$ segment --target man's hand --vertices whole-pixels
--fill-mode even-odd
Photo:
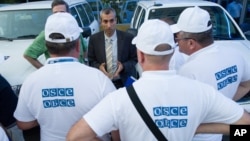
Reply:
[[[118,61],[117,63],[117,67],[118,66],[116,71],[113,77],[114,78],[115,78],[119,77],[120,73],[123,69],[123,67],[122,63]]]
[[[99,68],[105,75],[111,79],[113,79],[113,75],[107,72],[105,68],[106,64],[104,63],[102,63],[99,67]]]
[[[24,58],[29,62],[36,68],[38,69],[42,67],[44,65],[42,63],[35,58],[32,58],[26,55],[24,55]]]

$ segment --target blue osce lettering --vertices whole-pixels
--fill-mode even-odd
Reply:
[[[63,107],[75,107],[75,103],[74,99],[55,99],[53,100],[44,100],[43,102],[44,108],[48,108]]]
[[[215,76],[216,80],[219,80],[226,77],[227,76],[232,74],[237,73],[237,66],[235,65],[230,67],[229,67],[220,71],[216,73],[215,72]]]
[[[226,78],[226,79],[218,83],[217,84],[217,89],[220,90],[225,87],[229,84],[230,84],[237,81],[237,75],[232,76]]]
[[[188,115],[188,111],[187,106],[181,106],[179,107],[155,107],[153,108],[153,112],[154,116],[186,116]]]
[[[61,97],[69,96],[73,96],[74,94],[73,88],[52,88],[48,89],[42,89],[42,97],[52,97],[63,96]]]
[[[187,125],[187,119],[173,119],[169,120],[166,118],[162,118],[164,119],[159,119],[155,120],[155,124],[160,128],[166,128],[164,127],[173,128],[179,128],[186,127]]]
[[[75,101],[76,100],[72,99],[74,95],[74,89],[72,88],[49,88],[45,89],[42,89],[42,93],[43,103],[44,108],[48,108],[65,107],[75,107]],[[54,99],[51,99],[52,98]]]

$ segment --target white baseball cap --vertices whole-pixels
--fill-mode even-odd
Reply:
[[[212,28],[212,24],[211,22],[209,13],[205,10],[202,9],[197,6],[193,7],[190,7],[185,9],[180,15],[176,24],[172,25],[171,28],[174,34],[175,33],[182,31],[192,33],[198,33],[206,31]]]
[[[60,12],[53,14],[48,17],[45,26],[45,40],[50,42],[57,43],[62,43],[71,42],[79,38],[80,35],[83,30],[79,26],[75,18],[70,14],[66,12]],[[50,35],[53,33],[58,33],[62,34],[65,38],[66,39],[54,39],[50,38]]]
[[[137,36],[132,40],[132,44],[136,45],[137,49],[138,49],[144,53],[146,54],[153,55],[166,55],[170,54],[174,52],[175,43],[174,41],[174,37],[169,25],[165,22],[158,19],[153,19],[144,22],[139,29]],[[167,50],[161,51],[157,51],[156,48],[159,44],[160,46],[162,44],[167,44],[171,46],[172,48]]]

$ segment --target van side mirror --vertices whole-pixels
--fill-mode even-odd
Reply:
[[[82,36],[85,38],[89,37],[91,34],[91,28],[89,27],[83,27],[82,30],[83,28]]]
[[[130,34],[134,35],[134,38],[136,36],[138,31],[136,30],[138,29],[128,28],[126,32],[130,33]]]

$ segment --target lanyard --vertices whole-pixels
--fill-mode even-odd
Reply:
[[[50,60],[49,59],[48,64],[52,64],[66,62],[77,62],[78,60],[74,58],[67,58],[63,59],[60,59]]]

